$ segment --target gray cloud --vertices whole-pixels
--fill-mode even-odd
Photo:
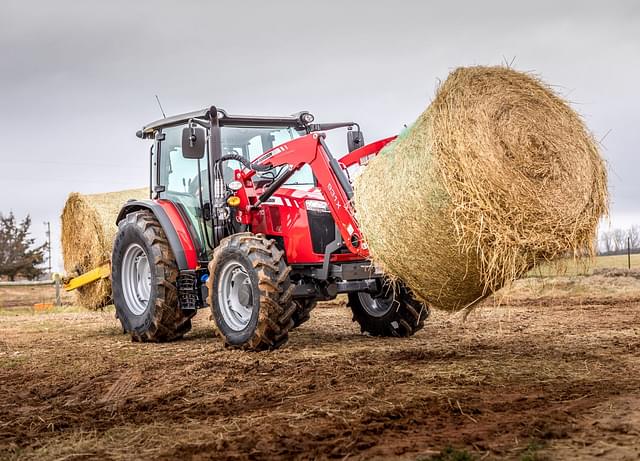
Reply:
[[[640,78],[640,3],[633,1],[593,2],[448,2],[444,5],[431,2],[267,2],[67,1],[3,1],[0,12],[0,212],[32,213],[35,232],[42,233],[41,220],[54,221],[54,237],[58,238],[58,215],[69,191],[95,192],[139,186],[147,179],[147,146],[133,136],[138,127],[160,116],[153,95],[159,94],[167,112],[177,113],[215,104],[232,112],[274,114],[310,109],[320,120],[359,120],[369,140],[396,133],[404,123],[410,123],[427,106],[437,83],[455,66],[513,61],[516,68],[538,73],[571,101],[598,138],[603,138],[603,153],[610,165],[614,224],[639,222],[636,146],[640,145],[640,94],[636,85]]]

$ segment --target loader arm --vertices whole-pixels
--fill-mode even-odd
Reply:
[[[325,133],[314,133],[288,142],[272,149],[257,159],[255,163],[262,165],[269,165],[274,167],[285,166],[286,170],[280,176],[283,180],[275,182],[264,191],[258,199],[257,205],[265,201],[294,173],[305,165],[310,165],[318,184],[317,185],[323,195],[345,244],[351,252],[365,258],[369,257],[368,247],[363,238],[357,222],[354,216],[354,211],[351,200],[353,193],[350,183],[338,163],[330,154],[324,141]]]

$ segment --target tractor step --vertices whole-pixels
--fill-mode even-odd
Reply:
[[[207,295],[206,291],[207,289],[205,284],[200,282],[201,275],[196,271],[186,270],[180,272],[176,281],[176,285],[178,292],[178,299],[180,307],[183,311],[193,311],[206,306],[207,305],[205,301]]]

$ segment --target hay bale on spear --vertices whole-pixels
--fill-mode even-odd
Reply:
[[[439,88],[432,103],[411,127],[370,162],[355,184],[355,205],[359,222],[374,259],[392,276],[402,279],[421,300],[436,308],[454,311],[474,304],[511,281],[522,276],[538,263],[560,257],[593,255],[596,228],[608,205],[606,169],[595,142],[580,117],[567,103],[536,77],[506,67],[477,67],[456,69]]]
[[[150,192],[145,188],[90,195],[84,195],[77,193],[71,193],[66,202],[61,217],[61,240],[65,271],[70,276],[76,276],[98,267],[110,261],[113,242],[117,231],[117,227],[115,221],[122,205],[129,199],[139,199],[148,198]],[[111,283],[109,279],[101,279],[79,288],[75,291],[78,304],[90,309],[95,309],[103,307],[111,303]]]

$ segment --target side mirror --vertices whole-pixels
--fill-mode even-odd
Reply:
[[[350,129],[347,133],[347,142],[349,153],[359,148],[364,146],[364,137],[362,131],[358,130],[356,131]]]
[[[182,154],[185,159],[203,159],[205,152],[206,133],[205,129],[198,127],[187,127],[182,130]]]

